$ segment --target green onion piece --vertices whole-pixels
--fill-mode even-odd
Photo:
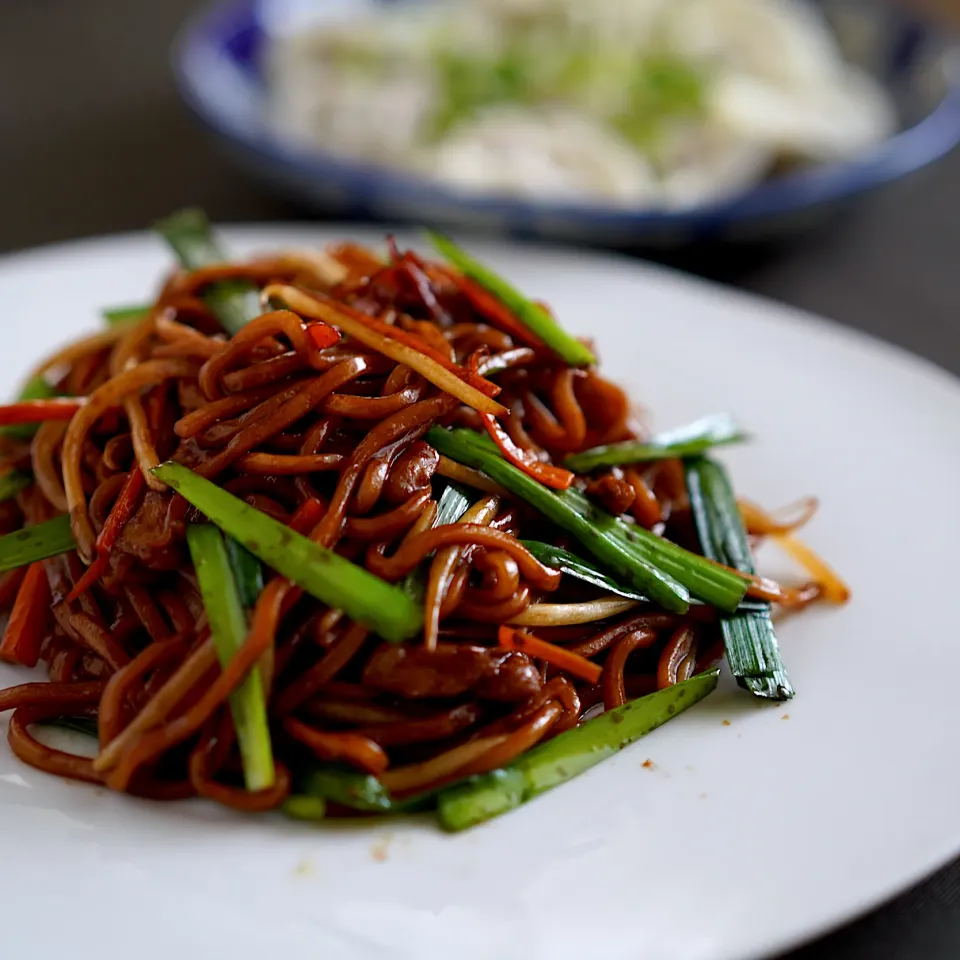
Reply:
[[[107,308],[100,312],[108,326],[113,327],[131,325],[144,319],[151,309],[149,305],[141,305]]]
[[[522,545],[539,561],[570,576],[601,588],[609,592],[631,599],[643,601],[647,599],[644,595],[620,583],[589,562],[562,548],[538,541],[522,540]]]
[[[18,396],[17,401],[43,400],[53,398],[58,395],[56,390],[41,376],[35,376],[25,383]],[[18,424],[0,427],[0,433],[10,437],[21,439],[28,439],[35,435],[39,428],[39,424],[31,424]]]
[[[705,458],[699,458],[687,464],[686,479],[692,511],[705,556],[749,574],[755,571],[747,536],[730,482],[725,470],[718,464]],[[740,685],[757,696],[765,699],[788,700],[795,694],[781,658],[768,604],[758,604],[757,608],[721,619],[726,655],[732,672]]]
[[[185,269],[194,270],[213,265],[225,263],[228,259],[219,248],[212,233],[208,219],[201,209],[186,209],[172,215],[157,223],[154,228],[168,243]],[[232,336],[250,321],[261,314],[258,291],[254,285],[245,281],[222,281],[212,285],[204,291],[203,298],[228,333]]]
[[[53,519],[0,537],[0,573],[76,549],[76,543],[72,533],[68,515],[62,515]]]
[[[434,427],[427,433],[427,441],[441,453],[453,459],[482,471],[508,490],[529,503],[558,526],[575,536],[596,558],[646,596],[669,611],[683,613],[689,608],[689,594],[681,584],[646,561],[618,537],[602,531],[567,500],[507,462],[475,433],[464,429],[447,430]]]
[[[167,462],[153,469],[155,475],[178,492],[225,533],[237,540],[264,563],[328,605],[342,610],[354,620],[365,625],[389,642],[399,642],[416,634],[422,627],[422,610],[399,587],[389,584],[360,567],[292,530],[180,464]]]
[[[471,505],[471,499],[460,487],[453,483],[448,483],[439,500],[437,513],[432,528],[457,522]],[[426,583],[431,561],[427,558],[404,578],[401,585],[405,592],[420,605],[424,602]]]
[[[226,549],[234,579],[236,583],[240,601],[245,608],[250,609],[254,606],[264,586],[262,568],[258,559],[245,548],[232,538],[228,537],[226,541]]]
[[[11,499],[31,484],[33,480],[32,475],[24,471],[12,470],[0,477],[0,503]]]
[[[563,462],[567,468],[577,473],[586,473],[598,468],[668,459],[680,459],[702,453],[711,447],[743,441],[746,437],[732,418],[723,414],[704,418],[682,427],[659,434],[647,441],[630,441],[600,446],[570,456]]]
[[[628,524],[606,512],[591,502],[578,490],[571,488],[559,495],[598,529],[618,540],[625,548],[683,584],[695,598],[723,610],[732,612],[743,599],[748,585],[746,579],[731,571],[720,568],[701,557],[639,526]]]
[[[326,801],[321,797],[302,795],[290,795],[280,808],[284,814],[294,819],[305,821],[318,821],[324,819],[326,814]]]
[[[354,770],[332,765],[317,765],[309,767],[299,780],[298,791],[311,797],[319,798],[353,809],[368,812],[390,812],[392,805],[391,798],[379,780],[374,776],[360,773]]]
[[[562,492],[545,491],[575,513],[596,533],[601,533],[619,550],[625,551],[634,561],[654,568],[659,576],[678,584],[703,602],[731,612],[736,609],[747,589],[747,580],[732,571],[721,569],[699,556],[638,526],[625,523],[594,504],[579,490],[570,488]],[[498,447],[488,435],[465,430],[455,430],[457,447],[482,459],[490,469],[479,467],[486,472],[493,468],[502,473],[502,468],[491,466],[496,461],[504,462]],[[644,590],[649,598],[662,603],[654,594]],[[519,471],[525,482],[532,479]],[[608,562],[592,550],[599,561]],[[543,511],[540,503],[529,502]],[[518,496],[527,496],[515,490]],[[452,460],[458,455],[450,453]],[[582,541],[590,549],[590,543]]]
[[[428,230],[427,235],[435,250],[468,278],[479,284],[498,299],[517,319],[531,330],[547,346],[572,366],[589,366],[596,362],[592,352],[583,344],[568,333],[542,308],[527,298],[507,281],[469,255],[448,238]]]
[[[555,737],[519,757],[505,768],[470,779],[441,792],[438,804],[440,820],[445,829],[453,831],[465,829],[513,809],[554,787],[564,783],[659,727],[707,696],[717,685],[719,670],[714,668],[688,680],[633,701],[605,713]]]
[[[208,524],[191,524],[187,530],[187,541],[207,615],[212,637],[222,668],[226,668],[242,646],[247,634],[247,621],[222,535],[217,528]],[[242,762],[247,790],[252,792],[273,786],[275,775],[266,703],[260,671],[252,670],[230,696],[229,701]]]
[[[50,726],[68,730],[80,733],[97,738],[99,735],[97,722],[94,718],[74,717],[59,717],[41,721],[42,726]]]

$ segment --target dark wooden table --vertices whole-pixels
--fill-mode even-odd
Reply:
[[[184,204],[201,204],[217,221],[301,220],[303,213],[250,181],[220,157],[178,102],[168,70],[168,50],[175,31],[197,0],[0,0],[0,251],[93,234],[141,229],[154,219]],[[932,170],[869,200],[845,219],[812,235],[777,248],[703,251],[674,259],[686,269],[817,312],[898,344],[960,374],[960,152]],[[955,960],[960,954],[960,865],[958,861],[922,886],[833,935],[790,956],[789,960]]]

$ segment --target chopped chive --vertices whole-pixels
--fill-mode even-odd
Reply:
[[[217,528],[209,524],[191,524],[187,530],[187,541],[208,620],[212,637],[222,668],[226,668],[241,648],[247,635],[247,621],[223,537]],[[275,775],[265,695],[259,670],[252,670],[230,696],[229,701],[242,762],[246,787],[252,792],[273,786]]]
[[[435,427],[427,435],[427,441],[444,455],[479,470],[538,510],[559,527],[574,535],[598,561],[653,602],[672,612],[685,613],[690,603],[690,591],[699,599],[725,610],[735,610],[746,591],[746,580],[644,529],[630,527],[589,502],[582,494],[572,489],[556,493],[504,460],[482,436],[469,430],[451,430]]]
[[[26,382],[17,397],[17,401],[45,400],[54,398],[59,395],[43,376],[35,376]],[[40,424],[30,423],[0,427],[0,433],[19,439],[28,439],[35,435]]]
[[[614,579],[594,565],[570,552],[554,545],[537,541],[521,540],[522,545],[540,562],[574,578],[601,588],[609,592],[631,599],[643,601],[647,599],[645,595],[636,591]]]
[[[385,788],[376,777],[333,765],[317,765],[309,767],[300,779],[298,789],[300,793],[316,798],[321,798],[348,808],[368,812],[388,812],[391,808],[391,799]]]
[[[435,250],[465,276],[479,284],[495,297],[523,324],[527,327],[547,346],[573,366],[589,366],[596,362],[592,352],[583,344],[567,332],[541,307],[523,295],[507,281],[479,262],[447,237],[428,230],[427,235]]]
[[[297,533],[180,464],[167,462],[155,468],[154,474],[178,492],[225,533],[237,540],[264,563],[328,605],[342,610],[354,620],[365,625],[389,642],[399,642],[416,634],[423,626],[422,610],[400,587],[389,584],[353,563]]]
[[[629,441],[595,447],[567,457],[564,462],[566,467],[577,473],[586,473],[598,468],[669,459],[680,459],[699,454],[715,446],[730,444],[745,440],[746,436],[730,416],[723,414],[703,418],[685,426],[656,435],[648,441]]]
[[[438,807],[441,823],[446,830],[455,831],[466,829],[513,809],[554,787],[564,783],[634,742],[695,704],[714,690],[718,682],[719,670],[715,668],[680,683],[608,711],[535,747],[505,767],[450,787],[440,793]]]
[[[291,818],[304,821],[318,821],[324,819],[326,814],[326,801],[321,797],[302,795],[290,795],[281,807],[282,812]]]
[[[16,470],[12,470],[0,477],[0,503],[12,498],[25,489],[33,482],[32,475],[24,471]]]
[[[202,210],[190,208],[180,211],[158,222],[154,228],[168,243],[185,269],[194,270],[226,262],[227,258],[219,248],[212,233],[208,219]],[[203,298],[228,333],[232,336],[261,313],[258,290],[251,282],[230,280],[213,284],[204,291]]]
[[[687,463],[686,478],[692,512],[705,556],[747,574],[755,572],[749,544],[731,484],[725,470],[717,463],[705,458],[698,458]],[[757,608],[720,619],[728,663],[738,683],[759,697],[777,700],[791,699],[794,692],[781,657],[770,613],[770,605],[757,603]]]
[[[70,551],[76,547],[68,515],[61,515],[51,520],[10,533],[0,537],[0,573]]]
[[[441,495],[433,527],[456,523],[469,508],[472,502],[468,495],[454,483],[449,483]],[[427,557],[423,562],[405,577],[401,585],[403,590],[418,603],[423,604],[430,561]]]
[[[226,549],[232,571],[242,605],[249,610],[254,606],[264,586],[262,568],[258,559],[245,548],[232,538],[228,537],[226,541]]]
[[[150,306],[141,304],[132,306],[107,308],[101,311],[101,315],[108,326],[112,327],[129,325],[144,319],[150,310]]]

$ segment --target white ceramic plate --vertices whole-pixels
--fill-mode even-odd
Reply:
[[[944,372],[881,344],[785,309],[621,259],[477,243],[475,251],[530,292],[547,297],[569,328],[596,337],[607,373],[627,384],[666,427],[721,409],[738,415],[758,440],[728,455],[739,489],[772,506],[814,491],[824,504],[807,537],[850,579],[855,599],[845,610],[817,609],[783,624],[780,640],[799,696],[788,705],[761,706],[729,685],[692,711],[591,772],[500,819],[460,836],[443,835],[431,819],[305,827],[276,817],[242,817],[201,802],[160,806],[61,781],[23,766],[0,744],[0,844],[5,882],[0,912],[4,954],[48,960],[169,960],[184,957],[465,960],[603,957],[607,960],[747,960],[770,955],[838,924],[899,890],[960,850],[960,768],[955,761],[960,702],[951,689],[960,664],[955,625],[956,537],[960,527],[960,387]],[[169,261],[157,240],[130,236],[19,254],[0,263],[4,348],[0,356],[0,388],[11,390],[28,363],[59,342],[95,325],[97,308],[147,297]],[[345,235],[340,231],[254,229],[227,234],[237,252]],[[24,673],[4,666],[0,683],[19,682]]]

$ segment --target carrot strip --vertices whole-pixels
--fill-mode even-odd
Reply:
[[[525,473],[552,489],[567,490],[573,482],[575,475],[564,468],[542,462],[531,452],[523,449],[517,445],[492,414],[480,413],[481,418],[487,430],[507,460]]]
[[[321,350],[335,344],[341,340],[341,335],[335,328],[321,321],[316,321],[309,326],[308,331],[311,338],[316,346]]]
[[[18,592],[0,648],[0,659],[29,667],[36,666],[49,621],[51,606],[51,595],[48,581],[42,560],[30,565]]]
[[[73,588],[67,598],[68,603],[76,599],[100,579],[107,570],[110,554],[125,525],[132,515],[138,503],[145,484],[142,471],[135,465],[131,471],[112,508],[96,540],[96,558]]]
[[[533,332],[513,316],[507,307],[478,283],[452,270],[444,269],[444,273],[456,284],[475,310],[494,326],[511,336],[515,340],[530,347],[544,349],[544,344]]]
[[[86,398],[54,398],[42,400],[31,400],[0,406],[0,426],[36,423],[52,420],[70,420],[74,415],[86,402]]]
[[[533,657],[547,662],[592,684],[599,683],[602,673],[602,667],[569,650],[553,645],[530,634],[522,633],[502,624],[498,632],[498,642],[501,647],[526,653]]]
[[[330,325],[339,326],[348,334],[382,352],[382,338],[404,345],[441,367],[488,399],[499,394],[502,388],[476,373],[472,373],[453,361],[417,335],[360,312],[340,302],[319,293],[307,293],[295,287],[281,284],[272,284],[263,291],[263,297],[277,296],[299,315],[322,321]],[[486,408],[499,407],[499,404],[488,404]],[[308,331],[313,337],[313,326],[309,325]],[[370,334],[377,334],[380,338],[373,338]]]

